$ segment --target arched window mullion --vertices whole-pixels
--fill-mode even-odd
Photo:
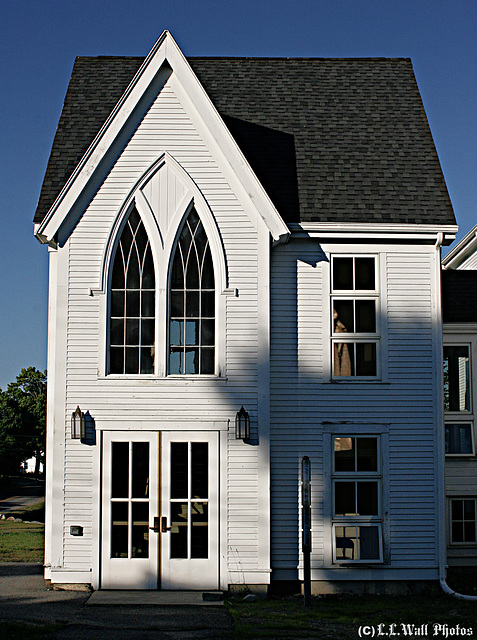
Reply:
[[[205,255],[210,251],[208,239],[203,226],[195,210],[192,209],[181,227],[171,262],[175,280],[170,293],[171,298],[169,328],[169,374],[213,374],[215,370],[215,297],[215,288],[207,289],[208,298],[203,302],[202,280],[205,264]],[[208,309],[204,322],[202,309]],[[214,283],[213,271],[208,279]],[[204,330],[207,332],[206,339],[202,338]],[[209,259],[208,263],[211,269],[213,264]],[[179,267],[182,267],[182,273],[178,273]],[[204,246],[204,255],[201,254]]]
[[[111,287],[111,297],[116,294],[122,302],[122,313],[118,315],[120,310],[116,303],[114,316],[110,305],[110,373],[124,374],[153,373],[154,365],[155,281],[153,260],[146,261],[151,247],[143,223],[137,211],[133,209],[130,214],[120,237],[113,261],[113,270],[117,268],[116,265],[119,260],[123,270],[123,282],[121,290]],[[143,304],[145,276],[148,280],[147,309]],[[138,241],[139,236],[145,245],[142,254]],[[131,216],[134,216],[135,230],[131,222]],[[125,244],[129,241],[130,245],[127,251]],[[138,260],[136,265],[133,256]],[[131,275],[130,269],[134,269]]]

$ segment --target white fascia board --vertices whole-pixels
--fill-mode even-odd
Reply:
[[[139,69],[121,98],[98,133],[73,173],[66,183],[43,221],[35,230],[35,234],[41,243],[46,243],[54,237],[64,219],[83,191],[102,159],[117,137],[137,104],[165,61],[165,51],[162,46],[168,36],[168,32],[164,31]]]
[[[255,210],[264,220],[274,241],[284,242],[288,239],[290,232],[228,130],[169,31],[164,31],[141,66],[120,100],[99,132],[70,178],[65,185],[42,223],[35,229],[35,233],[40,242],[45,243],[53,238],[68,213],[82,193],[97,167],[120,133],[137,104],[146,91],[164,63],[168,63],[177,79],[185,97],[204,123],[215,143],[215,151],[221,159],[224,167],[230,167],[236,179],[232,181],[238,197],[253,204]]]
[[[477,248],[477,224],[465,236],[442,260],[442,265],[444,269],[457,269]]]
[[[449,243],[454,239],[459,227],[455,225],[437,225],[385,223],[338,223],[305,222],[288,224],[294,238],[307,237],[330,239],[328,238],[361,239],[412,240],[430,241],[435,242],[438,234],[443,234],[445,242]]]

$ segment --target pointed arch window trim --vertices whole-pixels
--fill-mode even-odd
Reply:
[[[169,283],[169,346],[168,369],[169,375],[180,375],[215,374],[216,338],[216,292],[214,267],[209,239],[201,219],[194,206],[190,206],[177,233],[171,256]]]
[[[112,265],[109,306],[109,373],[114,374],[143,374],[154,373],[155,361],[155,306],[156,284],[153,259],[150,241],[142,219],[136,207],[133,207],[124,221],[114,254]]]

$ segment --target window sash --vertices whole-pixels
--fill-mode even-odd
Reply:
[[[473,545],[477,544],[477,498],[450,498],[450,542],[454,545]]]
[[[381,523],[374,523],[355,522],[351,523],[333,523],[332,530],[333,564],[375,564],[383,562],[383,552],[382,529]]]
[[[446,413],[470,413],[472,409],[471,402],[471,373],[470,346],[467,344],[458,344],[454,345],[444,345],[443,373],[444,377],[444,409]]]
[[[445,423],[445,456],[471,456],[475,455],[474,433],[473,424],[468,422]],[[469,433],[465,434],[464,429]],[[461,450],[465,448],[468,450]]]

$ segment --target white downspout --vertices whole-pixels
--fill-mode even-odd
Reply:
[[[477,596],[466,595],[458,593],[449,587],[446,581],[446,552],[445,503],[446,499],[445,488],[445,463],[444,440],[444,424],[441,418],[438,433],[437,449],[438,463],[437,471],[438,473],[438,505],[439,539],[438,555],[439,563],[439,579],[441,588],[445,593],[458,599],[472,601],[477,601]],[[437,342],[437,347],[436,351],[439,355],[437,360],[438,366],[436,374],[437,378],[436,382],[437,386],[437,409],[439,412],[437,415],[442,417],[443,397],[443,381],[442,366],[438,365],[443,362],[443,340],[441,286],[441,266],[440,251],[443,241],[443,233],[438,233],[435,246],[436,250],[436,274],[437,302],[436,315],[440,329],[436,334]]]

